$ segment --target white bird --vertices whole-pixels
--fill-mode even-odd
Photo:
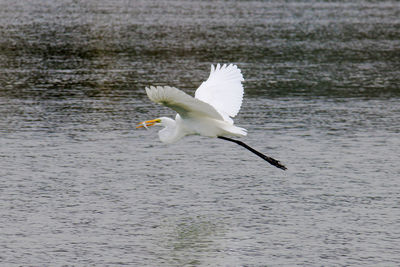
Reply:
[[[161,141],[165,143],[173,143],[185,136],[197,134],[202,136],[218,138],[236,143],[244,147],[275,166],[284,170],[287,169],[280,162],[257,151],[239,140],[232,139],[225,136],[246,136],[247,130],[243,128],[235,126],[232,117],[235,117],[239,111],[242,103],[244,91],[242,84],[244,80],[240,70],[235,64],[225,65],[216,64],[218,66],[211,65],[211,71],[207,81],[202,83],[195,93],[195,98],[176,88],[167,86],[161,86],[145,88],[148,96],[153,102],[161,104],[170,108],[177,112],[175,120],[166,117],[162,117],[151,120],[140,122],[136,128],[147,127],[155,125],[165,126],[158,134]]]

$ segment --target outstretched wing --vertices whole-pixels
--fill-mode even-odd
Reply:
[[[170,108],[174,110],[179,113],[181,117],[185,118],[196,116],[203,116],[221,120],[224,118],[218,113],[214,107],[209,104],[202,101],[191,96],[176,88],[167,86],[164,87],[160,86],[155,87],[151,85],[148,89],[146,86],[146,92],[149,98],[154,102],[161,104]]]
[[[235,117],[239,111],[241,106],[244,92],[244,90],[241,82],[244,81],[243,77],[239,68],[235,65],[231,64],[227,66],[225,63],[222,67],[218,63],[217,66],[211,65],[211,70],[209,78],[199,86],[195,93],[195,98],[196,98],[210,104],[224,117],[225,121],[233,122],[230,117]]]

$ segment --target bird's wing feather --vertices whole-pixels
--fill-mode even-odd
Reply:
[[[223,65],[217,64],[217,66],[211,65],[211,70],[208,80],[202,83],[195,93],[195,98],[196,98],[210,104],[223,116],[226,121],[232,122],[231,117],[235,117],[239,111],[242,103],[244,90],[241,82],[244,80],[240,70],[236,65]]]
[[[223,120],[223,118],[219,112],[217,112],[215,108],[209,104],[202,101],[191,96],[176,88],[167,86],[164,87],[160,86],[155,87],[153,86],[148,87],[150,88],[146,88],[146,92],[149,98],[154,102],[161,104],[170,108],[174,110],[179,113],[182,118],[194,116],[204,116],[220,120]]]

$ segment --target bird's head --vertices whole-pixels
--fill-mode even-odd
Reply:
[[[176,131],[177,127],[177,125],[176,121],[170,118],[166,117],[161,117],[156,119],[140,122],[136,127],[136,128],[140,128],[144,127],[144,128],[148,129],[149,126],[157,125],[159,126],[163,126],[166,128],[161,129],[158,133],[161,141],[165,143],[170,143],[174,142],[184,136],[184,135],[179,134],[182,132]]]
[[[137,124],[136,128],[141,128],[143,127],[147,129],[150,126],[158,125],[162,125],[162,118],[156,118],[156,119],[144,121]]]

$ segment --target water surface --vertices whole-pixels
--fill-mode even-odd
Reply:
[[[80,1],[17,1],[0,1],[0,263],[5,266],[276,266],[395,266],[400,264],[399,158],[400,108],[400,5],[395,1],[354,1],[350,3],[335,1]],[[210,63],[237,63],[245,77],[245,101],[235,122],[250,132],[242,141],[280,160],[289,168],[286,172],[273,167],[232,143],[196,136],[188,137],[173,145],[164,145],[158,139],[156,130],[135,130],[135,122],[162,116],[174,116],[173,112],[150,102],[143,89],[149,85],[172,85],[192,94],[209,73]]]

